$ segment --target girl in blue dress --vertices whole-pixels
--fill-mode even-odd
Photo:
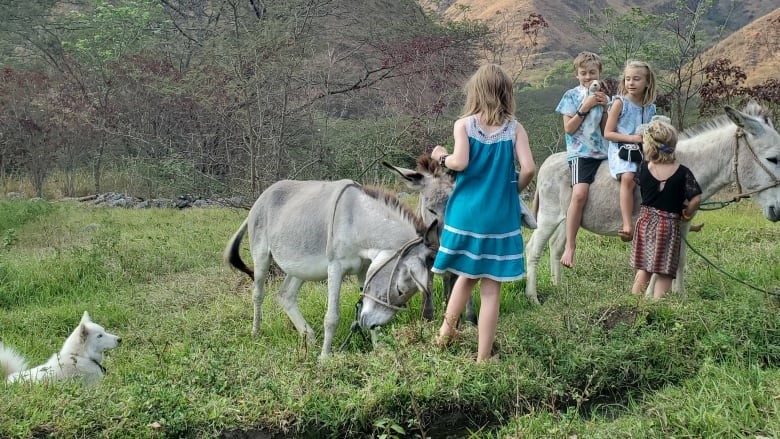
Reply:
[[[656,107],[654,103],[656,96],[655,76],[648,63],[640,61],[627,61],[619,86],[619,95],[614,98],[609,109],[604,133],[604,137],[609,141],[608,154],[608,162],[611,175],[620,182],[620,205],[622,221],[622,227],[618,234],[623,241],[631,241],[633,234],[632,216],[634,207],[634,177],[639,164],[619,158],[619,152],[620,144],[642,144],[642,133],[635,132],[640,125],[649,123],[656,112]]]
[[[445,167],[457,172],[454,188],[445,210],[444,225],[439,248],[432,271],[436,273],[451,272],[458,275],[436,342],[438,346],[446,346],[456,335],[457,321],[478,282],[481,303],[479,315],[477,363],[490,358],[498,321],[500,288],[502,282],[520,279],[525,273],[519,192],[529,184],[535,173],[535,167],[526,132],[514,117],[515,103],[511,78],[499,65],[489,64],[482,67],[470,78],[465,87],[466,99],[463,116],[454,123],[454,150],[451,155],[440,145],[433,149],[431,157]],[[516,169],[515,161],[519,162],[520,172]]]

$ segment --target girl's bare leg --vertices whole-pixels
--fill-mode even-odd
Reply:
[[[650,281],[652,274],[646,271],[642,270],[637,270],[632,288],[632,294],[638,297],[642,297],[645,293],[645,291]]]
[[[673,278],[669,276],[658,274],[654,287],[654,298],[657,299],[663,298],[663,297],[671,288]]]
[[[477,279],[469,279],[460,275],[455,282],[445,313],[444,320],[439,330],[439,338],[443,340],[447,337],[451,338],[456,334],[457,322],[467,303],[477,282]]]
[[[478,345],[477,362],[480,363],[490,358],[496,334],[497,323],[499,314],[500,296],[500,282],[486,278],[481,280],[480,289],[480,309],[478,331]]]
[[[633,227],[632,218],[634,203],[634,190],[635,184],[633,178],[635,173],[627,172],[620,175],[621,184],[620,187],[620,205],[622,221],[622,227],[619,234],[622,240],[630,240],[633,236]]]

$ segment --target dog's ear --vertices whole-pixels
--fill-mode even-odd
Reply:
[[[88,338],[89,332],[89,330],[86,324],[86,322],[82,321],[79,325],[78,329],[79,333],[80,341],[83,344],[85,344]]]
[[[86,343],[89,333],[88,329],[87,324],[91,322],[90,317],[87,311],[84,311],[78,328],[79,332],[80,339],[82,343]]]

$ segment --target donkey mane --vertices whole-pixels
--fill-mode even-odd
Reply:
[[[361,186],[363,192],[375,199],[383,202],[390,207],[394,208],[404,218],[413,224],[417,233],[420,235],[424,234],[427,228],[422,219],[406,205],[401,202],[396,195],[381,187],[373,186]]]
[[[719,115],[719,116],[691,127],[685,129],[684,131],[680,132],[679,140],[688,139],[695,137],[703,133],[715,130],[728,125],[733,125],[733,122],[729,119],[727,115]]]
[[[681,132],[679,138],[680,140],[689,139],[703,133],[721,128],[725,126],[732,125],[733,123],[726,114],[722,114],[700,124],[688,128]],[[771,125],[769,120],[770,112],[755,101],[750,101],[745,107],[743,112],[748,115],[758,117],[764,119],[767,123]]]

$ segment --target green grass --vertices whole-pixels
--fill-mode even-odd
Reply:
[[[690,252],[686,297],[673,294],[662,303],[638,301],[628,294],[633,275],[628,265],[629,246],[616,239],[580,233],[578,264],[556,287],[550,284],[548,263],[540,264],[539,291],[545,305],[535,308],[523,297],[523,281],[505,285],[502,294],[498,362],[476,366],[476,330],[470,327],[447,351],[438,351],[431,342],[443,312],[439,303],[435,322],[422,321],[419,295],[381,333],[378,350],[357,335],[328,360],[318,361],[326,296],[324,283],[305,283],[300,295],[301,310],[318,335],[318,344],[306,345],[273,298],[278,279],[271,283],[259,337],[251,337],[252,302],[249,279],[223,265],[221,255],[226,242],[245,217],[246,211],[224,209],[142,210],[96,208],[70,203],[1,201],[0,233],[7,237],[0,251],[0,340],[22,352],[35,365],[46,360],[76,326],[84,309],[105,328],[124,337],[122,346],[106,355],[107,375],[101,384],[87,389],[72,383],[6,385],[0,403],[0,437],[214,437],[231,430],[257,430],[282,436],[317,437],[471,436],[476,437],[777,437],[780,433],[780,340],[777,298],[728,279]],[[700,213],[696,220],[706,222],[704,230],[688,239],[716,265],[760,288],[776,292],[780,281],[780,257],[780,230],[747,201],[718,211]],[[344,283],[336,349],[347,337],[358,290],[353,279]]]

